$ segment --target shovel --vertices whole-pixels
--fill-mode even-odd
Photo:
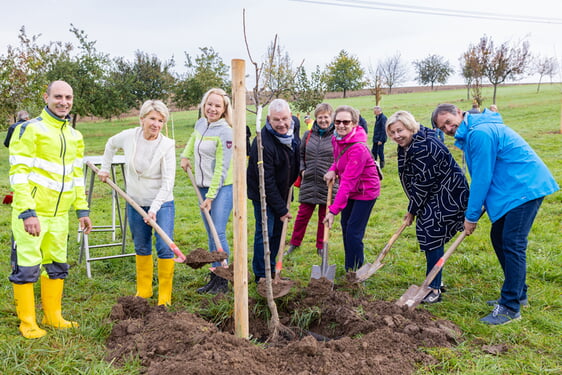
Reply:
[[[406,222],[403,222],[399,229],[395,232],[376,259],[374,263],[366,263],[356,271],[354,283],[363,282],[371,276],[377,271],[384,265],[382,261],[390,250],[392,246],[402,232],[406,227]]]
[[[218,252],[224,252],[223,248],[221,243],[212,218],[208,209],[206,207],[201,209],[204,214],[212,235],[216,248]],[[195,181],[190,165],[188,164],[187,173],[196,193],[197,193],[199,204],[202,205],[204,201],[200,191]],[[227,260],[225,259],[220,263],[224,267],[228,267]],[[214,267],[210,269],[214,272]]]
[[[110,178],[106,179],[106,183],[113,189],[131,205],[147,222],[160,236],[165,242],[169,246],[176,256],[173,261],[180,263],[185,263],[186,257],[181,251],[178,247],[162,229],[135,201],[113,182]],[[99,174],[99,170],[92,162],[88,161],[87,164],[94,173]]]
[[[428,288],[430,284],[441,270],[443,268],[444,264],[456,249],[466,236],[466,232],[464,230],[446,252],[437,262],[431,270],[424,281],[421,286],[411,285],[408,289],[399,299],[396,303],[399,306],[407,305],[410,311],[420,304],[421,302],[429,292]]]
[[[284,252],[289,220],[285,219],[283,223],[277,259],[275,266],[275,276],[272,282],[273,298],[279,298],[287,295],[295,284],[295,282],[291,280],[281,278],[280,274],[282,269]],[[257,290],[260,295],[266,296],[265,282],[266,278],[261,278]],[[289,210],[293,191],[293,186],[291,186],[287,199],[287,207]]]
[[[328,265],[328,249],[329,231],[329,227],[327,223],[324,223],[324,236],[323,240],[322,261],[321,266],[314,265],[312,266],[311,279],[320,279],[323,277],[330,281],[332,285],[335,278],[336,269],[336,265]],[[333,181],[330,181],[328,185],[327,202],[326,208],[328,208],[331,203],[332,194],[333,186]]]

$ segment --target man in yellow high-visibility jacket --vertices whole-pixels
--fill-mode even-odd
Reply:
[[[14,193],[12,208],[12,231],[17,245],[12,251],[12,272],[9,279],[13,284],[17,315],[21,322],[19,328],[25,338],[39,338],[47,333],[37,325],[33,284],[41,277],[41,297],[44,314],[42,324],[60,328],[76,327],[78,323],[65,320],[61,314],[61,305],[64,282],[69,270],[67,260],[68,212],[73,206],[84,233],[89,233],[92,227],[85,194],[82,164],[84,145],[82,135],[70,126],[70,112],[73,102],[73,91],[71,86],[63,81],[53,81],[48,87],[44,96],[46,106],[40,116],[17,126],[10,143],[10,183]]]

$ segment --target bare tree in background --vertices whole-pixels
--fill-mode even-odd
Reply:
[[[382,87],[383,78],[379,68],[374,68],[372,64],[369,64],[368,68],[367,79],[368,84],[371,94],[375,96],[375,105],[380,105],[380,101],[382,100],[382,96],[383,92]]]
[[[382,78],[382,82],[389,90],[389,94],[391,94],[392,88],[406,82],[408,70],[406,65],[402,61],[400,52],[396,52],[393,56],[387,58],[380,62],[379,62],[377,70],[379,70]]]
[[[545,57],[543,58],[539,56],[534,61],[534,70],[539,76],[539,80],[537,88],[537,93],[539,93],[542,79],[545,76],[549,76],[552,84],[553,77],[557,72],[559,68],[557,59],[554,57]]]
[[[520,41],[512,44],[505,42],[496,47],[492,39],[484,35],[480,40],[479,44],[479,48],[484,64],[484,74],[488,79],[494,88],[493,93],[493,103],[496,104],[496,99],[497,87],[507,80],[511,80],[515,81],[521,79],[525,74],[531,59],[531,55],[529,49],[529,43],[526,41]]]
[[[461,56],[460,60],[461,74],[465,80],[467,88],[467,99],[470,99],[470,93],[472,90],[472,98],[481,106],[483,100],[482,93],[482,83],[484,76],[484,63],[479,52],[479,45],[470,45],[468,50]]]

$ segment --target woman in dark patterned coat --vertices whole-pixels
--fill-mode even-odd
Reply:
[[[421,251],[425,252],[427,268],[426,274],[430,272],[434,265],[444,253],[444,245],[458,232],[463,230],[464,216],[468,200],[468,183],[461,169],[456,162],[447,147],[437,137],[435,131],[418,124],[413,116],[407,111],[398,111],[389,118],[386,125],[387,135],[398,144],[398,170],[402,185],[409,200],[408,209],[405,219],[409,226],[416,217],[416,232]],[[423,302],[428,303],[433,303],[441,301],[441,271],[430,285],[428,293]]]

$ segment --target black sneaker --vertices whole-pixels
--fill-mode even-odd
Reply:
[[[431,290],[422,301],[421,303],[427,304],[431,304],[441,302],[442,298],[441,297],[441,293],[440,289],[431,289]]]

